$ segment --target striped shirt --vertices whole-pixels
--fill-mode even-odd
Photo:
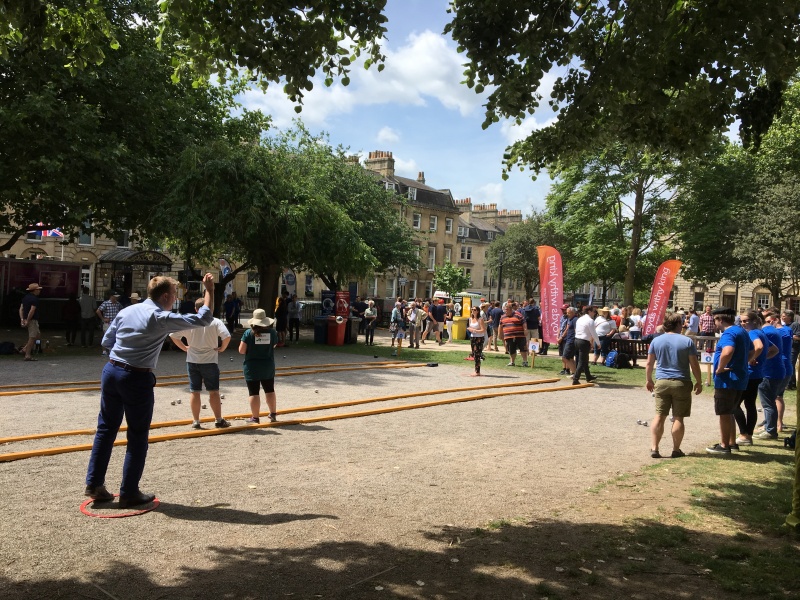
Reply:
[[[110,300],[106,300],[99,306],[98,310],[103,314],[103,318],[109,321],[112,321],[123,307],[120,302],[113,302]]]
[[[524,329],[525,319],[520,313],[516,312],[509,316],[503,316],[500,320],[500,326],[502,329],[502,333],[503,339],[521,338],[525,336]]]
[[[715,329],[714,322],[714,318],[712,314],[703,313],[699,318],[699,328],[700,332],[713,334]]]

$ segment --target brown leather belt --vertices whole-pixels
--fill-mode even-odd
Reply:
[[[109,363],[115,366],[123,369],[130,372],[140,372],[145,373],[153,371],[149,368],[144,368],[134,367],[125,363],[111,359],[109,359]]]

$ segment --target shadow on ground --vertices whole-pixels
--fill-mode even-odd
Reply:
[[[0,578],[5,599],[64,598],[186,599],[191,598],[434,598],[484,599],[561,598],[705,598],[788,597],[800,587],[800,552],[790,539],[761,538],[722,536],[640,519],[623,525],[591,523],[583,524],[550,520],[527,523],[494,522],[476,530],[444,526],[421,533],[429,550],[353,541],[324,541],[301,548],[254,547],[255,534],[237,547],[205,547],[202,560],[184,558],[176,579],[164,585],[158,575],[138,568],[134,550],[129,561],[112,563],[100,571],[87,564],[84,572],[62,580],[43,575],[39,580],[19,583]],[[250,523],[255,529],[295,519],[336,518],[328,515],[237,515],[236,521]],[[216,507],[204,507],[196,517],[221,523]],[[164,512],[178,519],[185,518],[182,507],[164,505]],[[727,579],[728,570],[741,574],[738,578]]]

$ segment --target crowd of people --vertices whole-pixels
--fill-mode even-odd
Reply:
[[[784,392],[795,379],[794,366],[800,346],[800,323],[796,322],[793,311],[774,308],[744,311],[738,315],[733,309],[725,307],[714,310],[708,305],[702,317],[690,310],[689,317],[673,312],[665,317],[661,332],[649,345],[645,387],[654,394],[656,414],[651,425],[651,457],[661,458],[659,447],[667,416],[672,413],[672,458],[684,456],[680,447],[685,428],[684,419],[691,415],[692,393],[699,394],[703,388],[698,357],[698,348],[695,341],[699,333],[710,337],[719,334],[715,339],[712,369],[714,382],[714,410],[719,419],[720,441],[705,449],[710,454],[727,455],[743,446],[752,446],[755,440],[775,440],[783,430]],[[763,411],[763,421],[758,429],[757,398]],[[709,328],[708,321],[713,322],[713,329]]]

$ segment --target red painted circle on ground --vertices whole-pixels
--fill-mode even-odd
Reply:
[[[157,497],[151,503],[153,505],[148,508],[122,513],[117,512],[110,514],[100,514],[91,512],[88,508],[89,505],[94,503],[95,499],[89,498],[80,505],[80,511],[87,516],[97,518],[122,518],[141,515],[153,511],[161,504]],[[115,494],[114,497],[119,497],[119,494]],[[109,505],[110,509],[114,505]]]

